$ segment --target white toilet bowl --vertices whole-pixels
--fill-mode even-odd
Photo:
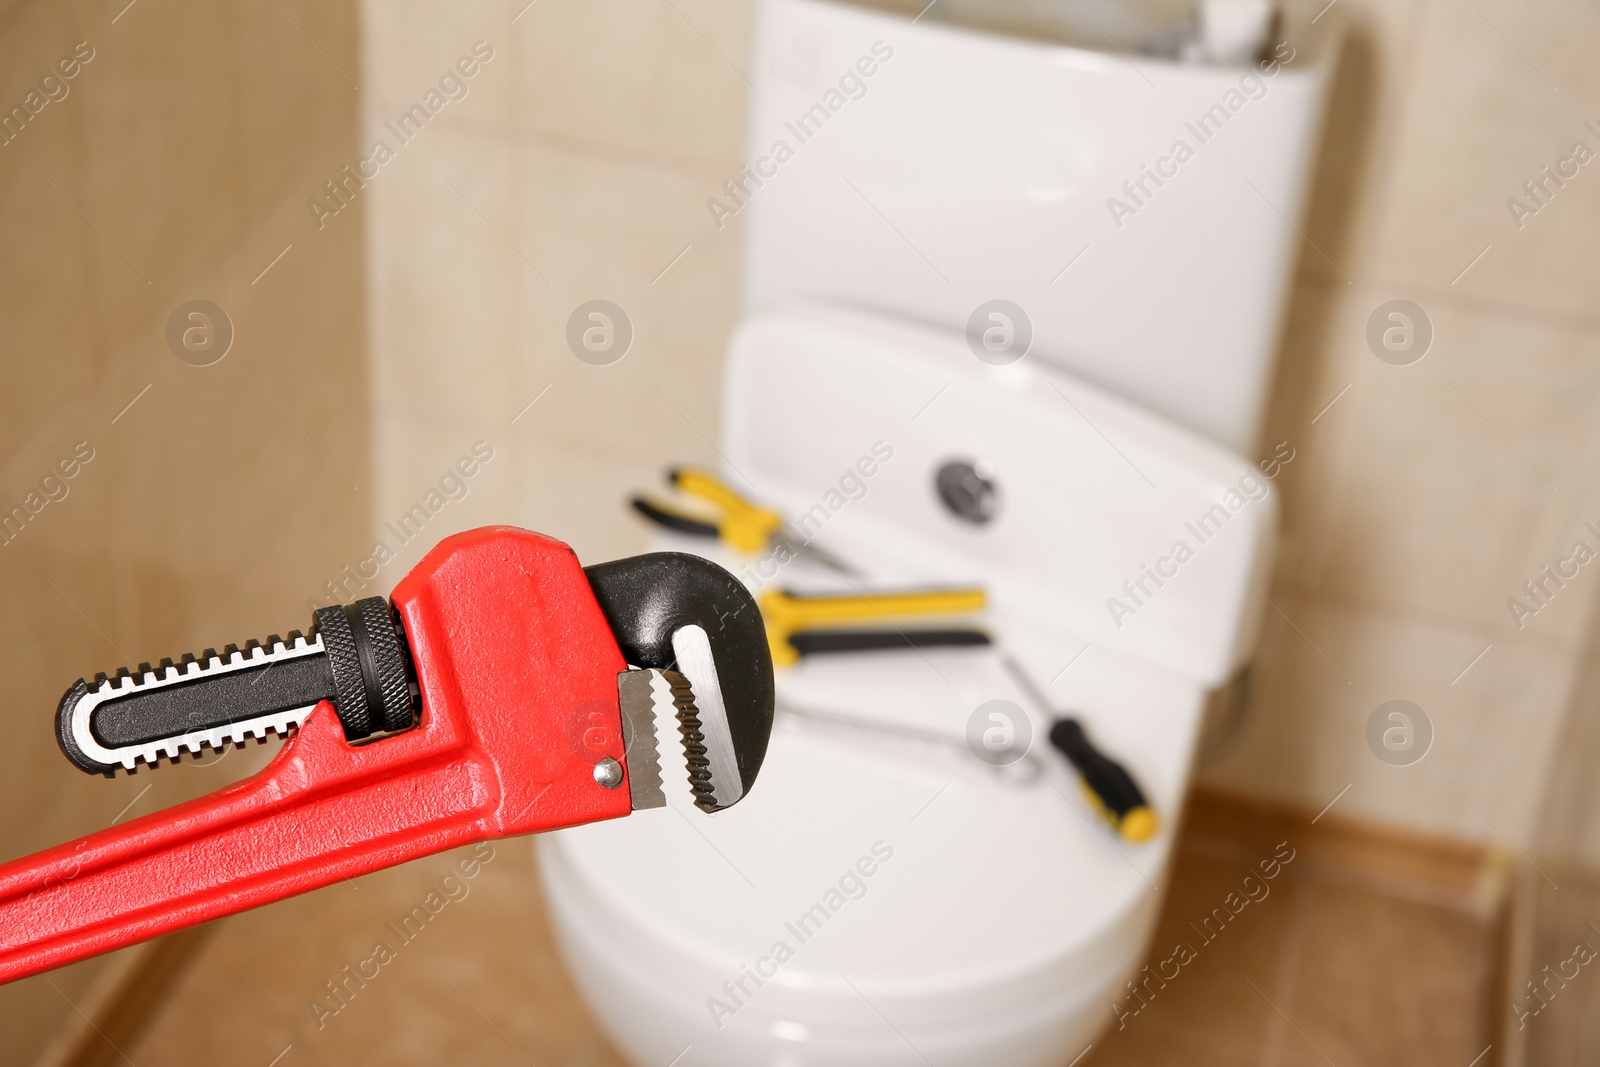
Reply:
[[[753,584],[809,589],[976,583],[988,589],[994,647],[812,656],[777,675],[779,719],[760,779],[745,800],[710,819],[693,812],[680,755],[663,751],[669,808],[544,836],[538,846],[555,929],[580,986],[616,1043],[639,1065],[1066,1065],[1114,1018],[1111,1005],[1140,961],[1158,911],[1206,691],[1226,679],[1246,649],[1261,605],[1247,590],[1269,556],[1276,502],[1252,465],[1067,375],[1040,367],[993,367],[974,359],[959,336],[819,304],[752,317],[730,347],[724,450],[731,479],[804,522],[820,544],[867,572],[850,581],[794,563],[712,556]],[[1052,713],[1070,710],[1139,783],[1163,824],[1153,841],[1128,845],[1096,818],[1072,770],[1045,740]],[[991,699],[1023,708],[1034,740],[1027,758],[1005,769],[988,766],[968,747],[969,720]],[[935,473],[954,455],[979,460],[999,493],[992,519],[976,525],[941,504]],[[1180,538],[1198,543],[1159,585],[1144,575]],[[1138,608],[1127,617],[1106,608],[1131,579]],[[1202,544],[1184,525],[1205,513],[1216,526]],[[658,702],[658,736],[673,736],[670,704]],[[663,539],[658,547],[703,551],[705,543]]]
[[[785,678],[779,721],[758,790],[711,821],[692,811],[687,789],[677,789],[669,808],[540,838],[541,867],[560,942],[580,986],[616,1043],[639,1065],[1064,1065],[1113,1018],[1109,1006],[1139,962],[1157,912],[1172,842],[1172,819],[1153,841],[1137,846],[1123,842],[1095,817],[1062,759],[1036,746],[1028,770],[996,771],[963,751],[966,722],[976,704],[998,697],[1035,711],[992,649],[822,658],[803,663]],[[1077,664],[1058,688],[1102,746],[1122,757],[1159,812],[1176,813],[1186,782],[1200,699],[1198,691],[1102,660]],[[909,724],[949,738],[949,753],[874,735],[798,712],[800,708]]]

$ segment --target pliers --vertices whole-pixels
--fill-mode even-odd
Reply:
[[[818,547],[786,521],[781,513],[751,502],[712,473],[694,468],[681,467],[670,470],[667,476],[670,483],[684,494],[708,504],[713,514],[704,518],[639,496],[632,499],[632,508],[658,526],[693,536],[719,539],[740,552],[752,554],[776,547],[842,574],[853,575],[858,572],[838,557]]]
[[[312,631],[202,654],[73,684],[57,709],[57,733],[62,750],[82,770],[111,776],[272,735],[291,735],[265,770],[224,790],[0,866],[0,981],[7,981],[463,844],[586,823],[664,804],[653,712],[656,694],[673,701],[696,805],[709,812],[726,808],[746,795],[763,763],[773,719],[772,669],[759,611],[741,582],[696,555],[657,553],[583,568],[566,544],[511,527],[489,527],[446,538],[396,586],[389,601],[376,597],[317,610]]]

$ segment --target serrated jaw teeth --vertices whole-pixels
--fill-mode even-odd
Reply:
[[[658,700],[669,700],[683,752],[688,782],[696,806],[709,813],[727,806],[720,798],[729,791],[718,781],[701,711],[697,704],[695,687],[684,674],[668,669],[629,669],[618,676],[627,769],[634,810],[666,806],[655,709]]]
[[[685,757],[690,785],[696,806],[710,813],[718,808],[710,763],[701,722],[695,701],[693,687],[684,676],[674,671],[663,670],[658,672],[669,687]]]
[[[696,804],[708,812],[730,807],[744,796],[744,783],[739,770],[720,681],[708,634],[699,625],[685,625],[673,632],[672,641],[678,676],[685,681],[681,690],[674,684],[674,696],[686,749],[695,744],[703,761],[700,777],[695,783]],[[696,778],[696,763],[691,759],[691,779]]]
[[[667,804],[662,786],[660,756],[654,718],[654,696],[653,671],[631,669],[618,674],[618,687],[625,752],[625,760],[631,799],[632,810],[662,807]]]

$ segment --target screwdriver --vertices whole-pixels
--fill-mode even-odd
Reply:
[[[1159,824],[1137,784],[1124,768],[1094,747],[1079,721],[1071,716],[1056,719],[1049,732],[1051,744],[1065,755],[1079,773],[1084,793],[1101,816],[1131,843],[1142,843],[1154,836]]]
[[[1077,771],[1084,794],[1099,815],[1130,843],[1142,843],[1152,838],[1159,828],[1159,821],[1132,776],[1117,762],[1095,748],[1078,718],[1057,715],[1049,733],[1051,744],[1067,758]],[[1006,656],[1005,665],[1041,709],[1054,714],[1049,701],[1031,678],[1013,658]]]

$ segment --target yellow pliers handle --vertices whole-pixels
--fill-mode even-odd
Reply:
[[[939,589],[846,596],[799,596],[780,589],[768,591],[758,599],[766,625],[769,643],[775,665],[792,665],[800,657],[789,639],[792,634],[806,630],[830,627],[840,623],[872,621],[892,624],[895,619],[911,616],[948,615],[980,611],[987,605],[984,589]]]
[[[765,549],[772,537],[783,526],[784,520],[779,512],[753,504],[712,474],[695,468],[679,468],[670,472],[670,481],[684,493],[704,500],[720,510],[721,514],[715,523],[720,539],[741,552],[756,553]]]

